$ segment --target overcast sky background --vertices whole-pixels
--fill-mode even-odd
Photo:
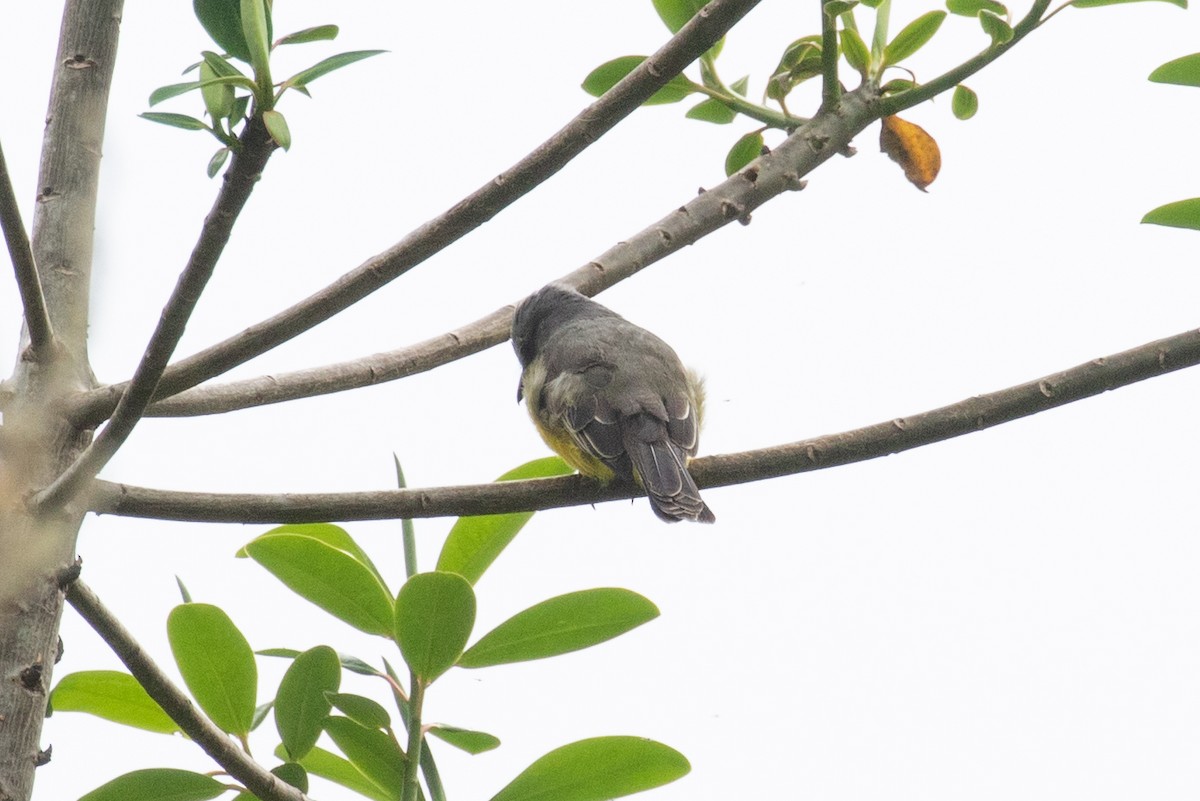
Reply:
[[[479,584],[478,636],[535,601],[584,587],[628,586],[660,605],[661,618],[605,646],[544,662],[447,674],[427,696],[427,719],[496,733],[505,745],[477,758],[434,745],[451,799],[487,799],[541,753],[601,733],[646,735],[683,751],[694,765],[688,778],[646,797],[664,800],[734,798],[904,799],[1195,798],[1200,791],[1200,541],[1197,519],[1198,370],[1188,370],[967,437],[868,463],[705,493],[718,524],[663,526],[642,500],[540,513]],[[1158,64],[1200,49],[1197,12],[1151,3],[1063,13],[973,80],[981,111],[969,123],[953,119],[948,96],[906,113],[940,141],[944,168],[925,195],[878,151],[876,126],[857,139],[858,156],[826,163],[808,185],[605,293],[599,300],[663,337],[708,378],[709,405],[701,453],[732,452],[831,433],[935,408],[1198,326],[1200,234],[1137,224],[1150,207],[1200,194],[1200,92],[1145,81]],[[593,67],[617,55],[651,53],[668,35],[649,4],[277,2],[276,34],[333,21],[343,28],[338,43],[290,48],[274,71],[281,77],[342,49],[387,48],[391,53],[349,68],[284,101],[295,145],[272,159],[181,345],[180,357],[234,333],[322,287],[506,169],[588,103],[578,84]],[[518,365],[507,344],[427,374],[361,391],[210,418],[146,420],[102,476],[154,487],[219,491],[349,491],[393,486],[392,453],[400,455],[412,487],[484,482],[546,451],[515,399]],[[721,180],[725,151],[752,123],[720,127],[682,119],[690,103],[641,110],[496,220],[326,325],[234,371],[238,378],[338,361],[414,343],[480,317],[592,259]],[[93,296],[91,363],[105,383],[129,377],[219,186],[203,174],[214,140],[138,120],[148,96],[211,45],[185,3],[127,3],[105,144]],[[164,631],[179,575],[197,599],[222,605],[257,647],[330,645],[372,661],[395,652],[296,599],[261,568],[232,554],[267,526],[185,525],[90,517],[78,543],[88,582],[164,665],[172,665]],[[64,712],[46,723],[54,762],[38,771],[37,799],[72,799],[124,771],[151,766],[214,767],[192,744]],[[57,4],[25,3],[0,30],[7,79],[0,137],[29,221],[59,16]],[[767,0],[732,33],[718,65],[729,82],[749,72],[757,96],[786,43],[819,29],[816,6]],[[974,22],[954,17],[910,65],[926,80],[985,44]],[[68,609],[62,629],[67,653],[55,674],[118,666],[99,638]],[[347,526],[398,585],[403,574],[398,522]],[[15,354],[20,310],[11,281],[0,282],[0,352]],[[451,519],[417,521],[423,567],[431,568]],[[285,664],[263,660],[260,702],[272,696]],[[896,0],[894,29],[935,5]],[[252,742],[268,766],[275,736],[269,721]],[[349,676],[342,687],[385,700],[384,688]],[[815,108],[815,85],[788,103],[797,114]],[[198,96],[165,103],[163,110],[199,113]],[[350,793],[314,784],[313,796],[334,801]]]

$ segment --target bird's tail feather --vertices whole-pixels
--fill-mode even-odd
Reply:
[[[686,454],[675,444],[664,438],[649,442],[635,436],[626,436],[625,446],[637,475],[647,494],[655,514],[666,522],[685,520],[710,523],[715,521],[715,516],[702,499],[695,483],[686,468]]]

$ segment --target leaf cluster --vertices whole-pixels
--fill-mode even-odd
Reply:
[[[236,555],[254,560],[299,596],[355,629],[382,638],[397,649],[410,676],[406,685],[385,657],[379,667],[324,644],[304,651],[277,647],[255,652],[227,613],[217,606],[193,601],[181,583],[184,600],[167,617],[168,637],[177,668],[197,706],[220,728],[247,747],[249,735],[272,715],[278,737],[276,775],[306,792],[310,774],[322,777],[374,801],[414,798],[419,768],[431,799],[444,799],[440,778],[423,738],[426,734],[473,755],[498,748],[501,740],[492,734],[452,725],[422,723],[421,711],[424,692],[451,668],[472,670],[557,656],[597,645],[645,624],[660,614],[652,602],[625,588],[596,588],[559,595],[520,611],[472,642],[476,612],[475,584],[532,517],[532,512],[459,519],[447,537],[433,572],[413,572],[395,594],[372,559],[344,528],[330,524],[287,525],[272,529],[246,544]],[[599,801],[649,789],[679,778],[690,770],[686,758],[666,745],[629,735],[580,740],[545,754],[493,796],[492,801],[514,801],[547,797]],[[90,671],[66,675],[50,695],[53,710],[86,712],[122,724],[158,733],[177,734],[179,727],[131,675],[112,671]],[[148,801],[164,797],[200,801],[236,791],[236,801],[253,798],[244,788],[227,785],[207,775],[171,768],[139,770],[114,779],[83,797],[88,801]],[[373,698],[343,691],[340,683],[346,671],[377,679],[386,687],[398,717]],[[272,699],[259,700],[257,658],[291,659]],[[571,470],[553,456],[523,465],[501,477],[500,481],[563,475]],[[324,735],[333,748],[317,745]]]
[[[284,150],[290,149],[292,139],[286,118],[276,107],[283,94],[290,89],[310,97],[308,86],[318,78],[353,63],[384,52],[380,50],[349,51],[326,58],[277,83],[272,80],[271,57],[276,47],[332,40],[340,33],[337,25],[326,24],[300,30],[273,41],[273,24],[270,0],[193,0],[194,14],[221,52],[202,51],[202,60],[184,69],[184,75],[198,70],[197,80],[163,86],[153,91],[148,99],[151,107],[171,98],[199,90],[211,124],[192,115],[164,112],[145,112],[141,116],[151,121],[186,130],[208,131],[223,145],[208,162],[207,173],[211,178],[220,171],[231,153],[239,149],[238,129],[254,117],[260,119],[273,141]],[[235,59],[249,67],[249,75],[234,64]]]

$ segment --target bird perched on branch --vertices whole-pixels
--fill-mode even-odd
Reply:
[[[579,472],[607,483],[615,480],[644,487],[656,515],[668,522],[683,520],[714,522],[716,517],[703,501],[686,465],[696,452],[704,401],[703,383],[696,374],[684,368],[674,350],[661,339],[569,287],[551,283],[519,303],[512,324],[512,342],[523,371],[518,389],[518,402],[524,397],[529,414],[545,442]]]

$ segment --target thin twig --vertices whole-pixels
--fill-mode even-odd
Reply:
[[[205,220],[200,236],[168,302],[131,381],[126,387],[111,419],[89,447],[49,486],[34,496],[30,503],[36,511],[55,508],[71,500],[103,467],[127,439],[152,399],[159,381],[194,309],[230,237],[232,230],[275,146],[260,121],[253,119],[242,136],[242,145],[225,177],[212,210]]]
[[[954,87],[998,58],[1039,27],[1050,0],[1036,0],[1030,10],[1013,29],[1013,37],[1006,43],[994,44],[976,56],[929,81],[906,91],[891,95],[878,101],[881,116],[893,115],[926,101]]]
[[[316,326],[359,301],[469,233],[549,178],[602,136],[715,43],[761,0],[712,0],[663,47],[607,93],[585,109],[566,126],[507,171],[494,178],[442,214],[419,227],[388,250],[373,257],[316,294],[226,340],[172,365],[164,374],[155,397],[169,397],[227,371]],[[96,423],[108,416],[124,389],[123,383],[86,394],[67,411],[74,421]]]
[[[186,695],[177,688],[121,623],[101,602],[97,596],[84,582],[77,580],[67,588],[67,600],[109,646],[148,693],[178,726],[228,773],[262,801],[310,801],[304,793],[280,779],[258,764],[229,737],[200,712]]]
[[[836,22],[836,17],[826,12],[825,7],[825,0],[818,0],[821,11],[822,29],[822,102],[821,109],[832,112],[837,108],[841,95],[841,87],[838,74],[838,64],[840,53],[838,45]]]
[[[700,458],[691,463],[690,470],[701,488],[731,485],[822,469],[890,455],[991,427],[1200,363],[1200,330],[1192,330],[1016,386],[915,415],[896,418],[867,427],[759,450]],[[90,509],[103,514],[201,522],[290,523],[475,515],[537,510],[634,497],[640,493],[627,487],[604,487],[578,476],[467,486],[351,493],[299,494],[230,494],[173,492],[102,482],[96,484]]]
[[[15,193],[2,148],[0,148],[0,223],[14,269],[22,303],[30,344],[30,355],[39,362],[53,353],[54,334],[30,241],[23,223]]]

